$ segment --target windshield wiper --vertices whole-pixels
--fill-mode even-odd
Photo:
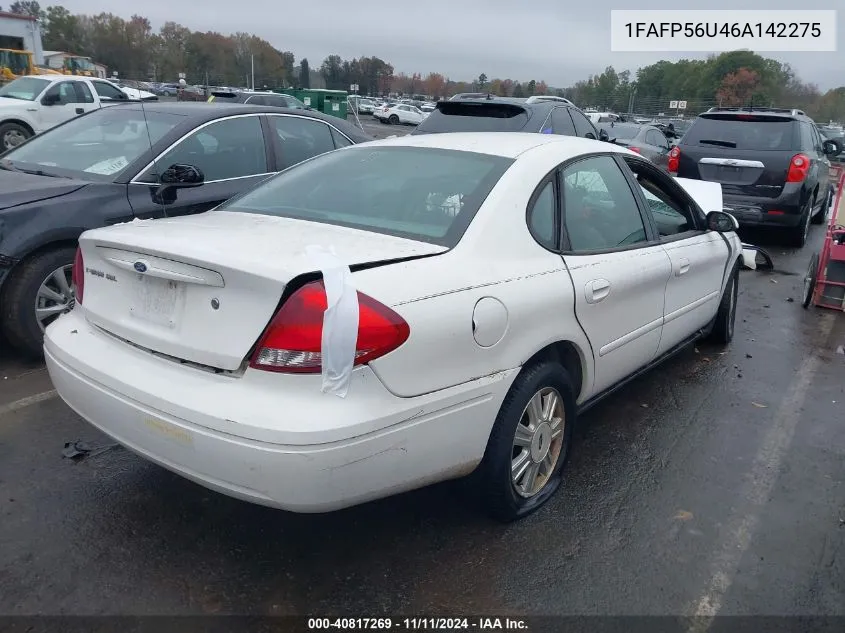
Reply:
[[[3,159],[0,163],[0,168],[9,171],[21,173],[24,173],[7,159]]]
[[[19,167],[12,165],[6,161],[6,165],[3,166],[11,171],[14,171],[27,174],[34,175],[57,178],[69,178],[69,177],[47,172],[39,169],[23,169]]]
[[[730,148],[736,148],[737,144],[731,141],[715,140],[700,140],[699,143],[702,144],[706,144],[713,145]]]
[[[22,97],[17,96],[13,95],[0,95],[0,97],[12,99],[21,100],[29,100]]]

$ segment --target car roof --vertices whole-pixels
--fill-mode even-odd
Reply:
[[[799,109],[778,108],[770,107],[713,107],[699,115],[700,118],[718,118],[722,115],[757,115],[770,116],[812,122],[811,118],[807,116],[805,112]]]
[[[64,80],[77,80],[84,79],[105,81],[114,85],[118,85],[108,79],[104,79],[99,77],[89,77],[74,75],[67,75],[61,74],[57,75],[49,74],[43,75],[23,75],[18,78],[32,78],[45,80],[49,82],[56,82]]]
[[[365,142],[372,139],[371,135],[365,133],[359,128],[342,119],[311,110],[292,109],[232,102],[171,102],[165,101],[143,102],[136,101],[116,105],[111,107],[142,109],[148,112],[156,112],[173,114],[189,117],[198,124],[208,122],[226,116],[231,116],[254,113],[285,114],[314,119],[329,123],[357,142]]]
[[[387,147],[415,147],[473,152],[514,159],[527,151],[550,144],[560,144],[562,149],[567,156],[562,156],[562,160],[580,155],[599,151],[625,153],[624,148],[596,140],[571,136],[538,134],[531,132],[514,132],[504,134],[500,132],[448,132],[448,133],[409,135],[374,141],[358,147],[380,146]]]

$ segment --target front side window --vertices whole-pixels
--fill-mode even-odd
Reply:
[[[614,249],[647,242],[647,236],[635,197],[624,174],[614,159],[609,156],[597,156],[578,161],[561,171],[561,188],[563,192],[563,208],[564,228],[569,250],[577,252]]]
[[[101,99],[116,100],[127,100],[129,96],[117,87],[109,83],[102,81],[94,81],[93,83],[95,90]]]
[[[44,98],[56,99],[52,102],[57,106],[70,104],[80,102],[77,96],[76,90],[74,88],[74,82],[68,81],[55,84],[46,92]]]
[[[671,237],[694,230],[696,226],[690,210],[678,194],[665,184],[660,177],[643,169],[636,173],[638,183],[645,198],[659,235],[663,237]]]
[[[379,147],[359,146],[340,151],[327,153],[289,169],[219,207],[218,211],[247,212],[319,222],[403,237],[451,247],[456,244],[493,187],[512,163],[512,159],[473,152],[416,147]]]
[[[197,167],[203,172],[206,182],[219,180],[248,177],[268,172],[263,133],[258,116],[241,116],[214,122],[194,132],[156,160],[156,164],[147,171],[140,180],[144,182],[157,182],[159,172],[174,164],[187,164]]]

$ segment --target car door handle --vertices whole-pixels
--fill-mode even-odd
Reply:
[[[681,276],[688,272],[690,267],[690,263],[687,258],[680,259],[676,268],[676,276]]]
[[[585,289],[585,296],[587,303],[591,304],[600,302],[610,294],[611,286],[610,282],[605,279],[598,279],[587,282]]]
[[[76,114],[82,114],[85,112],[84,108],[80,107],[79,107],[75,109]]]

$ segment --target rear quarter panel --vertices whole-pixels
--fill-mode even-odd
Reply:
[[[400,397],[410,397],[442,389],[523,365],[529,358],[553,342],[568,341],[574,344],[582,359],[583,381],[581,400],[589,392],[593,379],[592,350],[574,315],[573,285],[561,257],[540,247],[530,235],[525,219],[527,203],[537,183],[565,157],[546,151],[531,159],[523,159],[512,166],[487,199],[458,246],[442,255],[354,273],[357,288],[390,306],[410,324],[410,338],[401,348],[371,363],[371,367],[391,392]],[[482,298],[489,305],[501,304],[506,321],[501,340],[485,347],[477,342],[474,332],[474,311]],[[477,317],[476,332],[496,330],[489,315]]]

